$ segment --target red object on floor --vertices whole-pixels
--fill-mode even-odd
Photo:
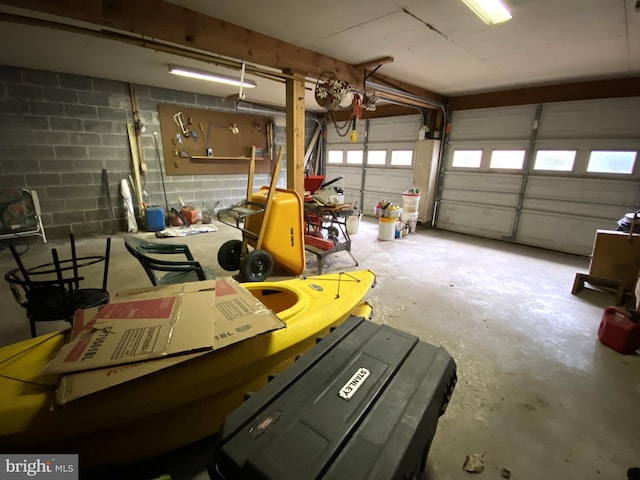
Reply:
[[[324,238],[314,236],[306,234],[304,238],[305,240],[305,244],[310,245],[323,250],[329,250],[334,249],[335,245],[333,241],[324,239]]]
[[[184,216],[189,224],[194,224],[198,222],[198,210],[193,207],[188,206],[184,206],[181,208],[181,212]]]
[[[634,354],[640,347],[640,323],[633,321],[628,311],[624,309],[615,307],[607,307],[604,311],[598,330],[598,337],[602,343],[619,353],[624,354]]]

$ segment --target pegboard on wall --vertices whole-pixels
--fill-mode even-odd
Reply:
[[[256,173],[271,173],[273,156],[277,153],[275,142],[275,125],[273,117],[181,107],[173,104],[159,104],[159,114],[166,175],[199,175],[247,173],[252,146],[256,146]]]

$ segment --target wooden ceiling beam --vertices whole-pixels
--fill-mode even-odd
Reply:
[[[450,110],[465,110],[518,105],[546,103],[604,98],[631,97],[640,96],[640,77],[578,82],[506,90],[500,91],[450,97],[448,106]]]
[[[312,51],[210,16],[161,0],[0,0],[0,4],[8,5],[90,23],[98,26],[116,29],[182,46],[189,47],[283,71],[291,71],[303,74],[311,78],[319,78],[323,72],[329,71],[355,88],[362,89],[364,77],[362,69],[335,58]],[[431,97],[436,94],[412,85],[414,94]]]
[[[353,87],[359,89],[363,88],[364,68],[393,58],[383,57],[355,65],[291,44],[162,0],[0,0],[0,4],[8,5],[85,22],[101,27],[114,29],[179,46],[195,49],[226,57],[276,69],[280,72],[288,70],[302,74],[312,79],[327,71],[335,73],[337,77],[348,82]],[[376,91],[370,84],[376,83],[448,106],[452,110],[458,110],[588,99],[640,96],[640,77],[578,82],[522,88],[457,96],[450,98],[376,72],[367,81],[367,90]],[[401,96],[380,91],[378,96],[396,101],[402,101]],[[421,108],[430,108],[414,98],[410,103]]]
[[[391,104],[376,105],[376,110],[372,111],[366,110],[362,111],[362,119],[366,119],[408,115],[413,115],[419,113],[421,110],[417,107],[413,107]],[[351,109],[335,111],[333,116],[336,121],[343,122],[349,120],[351,117],[352,111]],[[323,116],[328,119],[328,113]]]
[[[9,5],[86,22],[184,46],[280,70],[290,70],[318,78],[323,71],[331,71],[351,84],[362,84],[362,75],[352,65],[334,58],[311,51],[183,7],[161,0],[57,0],[53,2],[46,0],[0,0],[0,4]]]
[[[393,62],[394,58],[390,56],[385,56],[367,61],[357,64],[352,66],[357,70],[361,70],[366,69],[372,67],[376,67]]]

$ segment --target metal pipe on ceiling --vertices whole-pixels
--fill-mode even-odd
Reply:
[[[439,108],[444,110],[446,108],[445,104],[407,92],[391,87],[386,86],[375,82],[367,81],[367,88],[377,93],[388,94],[399,98],[400,99],[405,99],[410,105],[419,106],[426,108]]]
[[[215,65],[238,70],[242,68],[243,62],[210,53],[149,39],[143,37],[122,32],[103,29],[98,30],[42,19],[7,13],[0,11],[0,22],[6,22],[22,24],[86,35],[109,40],[114,40],[166,53],[177,55]],[[283,82],[294,77],[283,72],[270,71],[245,63],[245,71],[259,77],[279,82]]]
[[[110,40],[114,40],[166,53],[173,54],[215,65],[240,70],[244,62],[219,56],[212,53],[200,51],[155,40],[147,39],[142,36],[133,35],[123,32],[103,29],[99,30],[67,24],[50,20],[30,17],[8,13],[0,12],[0,21],[18,23],[97,37]],[[388,102],[397,104],[423,108],[440,108],[446,118],[446,106],[439,102],[432,100],[401,90],[374,82],[367,81],[366,86]],[[294,76],[283,72],[272,71],[245,63],[245,70],[253,75],[273,81],[283,83]],[[313,81],[311,78],[305,81]]]

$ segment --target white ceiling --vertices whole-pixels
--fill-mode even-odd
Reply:
[[[496,26],[487,26],[458,0],[322,0],[238,0],[230,1],[192,0],[168,0],[173,3],[276,38],[354,64],[384,56],[393,56],[394,62],[381,66],[379,73],[448,96],[575,81],[640,76],[640,12],[635,9],[636,0],[506,0],[513,13],[512,21]],[[238,88],[216,86],[207,82],[177,78],[166,72],[170,63],[212,70],[221,70],[201,62],[101,38],[13,23],[2,23],[0,29],[0,64],[94,76],[136,83],[223,96],[238,94]],[[284,106],[284,85],[252,76],[259,88],[246,91],[247,100]],[[35,15],[21,9],[0,5],[0,12]],[[306,103],[310,109],[316,109],[310,82]]]

